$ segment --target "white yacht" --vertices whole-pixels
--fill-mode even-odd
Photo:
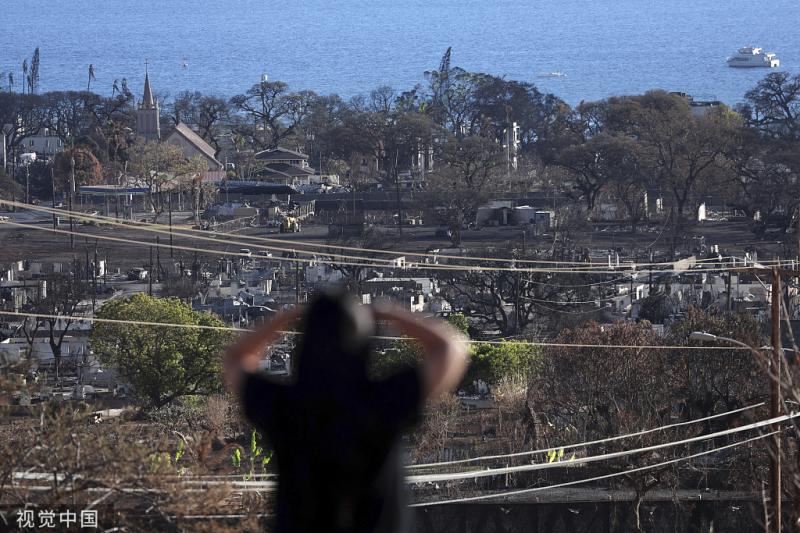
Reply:
[[[727,63],[730,67],[745,68],[761,67],[770,68],[778,67],[781,63],[774,53],[766,53],[760,48],[751,46],[747,46],[739,49],[737,55],[728,58]]]

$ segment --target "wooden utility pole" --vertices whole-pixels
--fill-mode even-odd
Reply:
[[[69,219],[70,233],[70,249],[74,251],[74,220],[72,215],[73,211],[73,199],[75,192],[75,162],[74,153],[73,151],[70,161],[71,172],[70,183],[70,192],[68,198]]]
[[[87,285],[91,282],[90,275],[90,265],[89,254],[88,239],[86,236],[85,239],[85,281]]]
[[[783,352],[781,334],[781,307],[783,298],[782,289],[782,276],[800,277],[800,271],[776,266],[769,269],[761,268],[745,269],[756,274],[763,273],[771,274],[771,332],[772,358],[769,363],[768,374],[770,381],[770,418],[781,416],[781,382],[783,359]],[[772,431],[777,432],[770,438],[770,499],[772,503],[772,513],[771,530],[777,533],[782,533],[782,504],[781,500],[782,492],[781,482],[782,464],[781,450],[780,423],[776,423],[771,426]]]
[[[158,277],[157,281],[161,282],[163,275],[162,268],[160,260],[160,239],[158,235],[156,235],[156,269],[158,273]]]
[[[99,266],[98,260],[97,243],[97,238],[96,240],[94,250],[94,261],[92,271],[92,283],[93,289],[92,298],[92,309],[93,315],[96,307],[97,287],[97,273]]]
[[[729,313],[732,309],[732,302],[733,300],[731,283],[732,279],[732,272],[728,271],[727,276],[726,282],[727,288],[727,310]]]
[[[173,257],[173,245],[172,222],[172,199],[171,201],[172,196],[171,191],[168,197],[168,217],[169,223],[170,255],[170,259],[174,258]]]
[[[148,293],[151,297],[153,293],[153,248],[154,247],[150,246],[149,251],[149,263],[147,275],[148,279]]]
[[[515,277],[515,332],[518,336],[521,332],[520,321],[521,320],[520,309],[520,274],[517,270]]]
[[[771,336],[773,351],[773,358],[771,364],[771,371],[774,375],[770,377],[771,389],[770,413],[771,419],[780,416],[781,407],[780,392],[781,367],[783,355],[780,324],[782,295],[781,282],[782,270],[777,267],[772,268],[771,321]],[[780,423],[772,424],[772,431],[776,432],[771,436],[771,462],[770,466],[771,488],[771,499],[773,503],[773,532],[781,533],[782,529],[781,520],[781,472],[782,468],[781,461],[781,448]]]
[[[53,229],[57,229],[57,216],[55,212],[56,205],[55,200],[56,194],[56,190],[54,172],[54,165],[55,164],[51,163],[50,170],[51,175],[52,195],[51,203],[53,211],[52,218],[53,225]]]
[[[295,273],[296,295],[296,305],[299,305],[300,301],[300,265],[299,261],[294,263]],[[295,252],[294,256],[297,257],[297,255]]]

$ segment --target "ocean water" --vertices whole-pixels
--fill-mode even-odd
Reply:
[[[573,104],[617,94],[635,94],[654,88],[687,92],[698,98],[715,98],[734,105],[768,70],[764,69],[731,69],[724,61],[740,47],[751,43],[777,53],[784,71],[800,73],[800,3],[796,0],[765,0],[756,3],[746,0],[401,0],[224,0],[216,2],[198,0],[8,0],[0,11],[0,73],[14,71],[19,91],[22,60],[41,47],[40,90],[86,89],[88,65],[94,65],[96,77],[91,89],[110,94],[114,79],[127,78],[134,93],[140,97],[146,59],[155,91],[165,97],[188,89],[228,96],[243,92],[264,75],[289,83],[292,88],[352,96],[385,84],[402,91],[424,81],[423,71],[437,68],[445,48],[453,46],[452,65],[531,82]],[[547,78],[541,74],[562,71],[567,77]]]

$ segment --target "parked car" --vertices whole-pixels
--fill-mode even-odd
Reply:
[[[148,275],[148,271],[143,268],[134,268],[128,272],[128,281],[141,281],[147,279]]]

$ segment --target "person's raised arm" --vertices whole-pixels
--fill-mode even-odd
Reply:
[[[224,357],[222,368],[224,381],[229,390],[235,395],[239,395],[242,382],[242,372],[251,373],[257,371],[259,362],[262,357],[267,346],[273,343],[281,336],[281,332],[287,330],[298,318],[302,312],[302,308],[297,307],[278,313],[271,320],[252,332],[246,334],[227,351]]]
[[[427,318],[423,321],[404,309],[394,306],[390,307],[380,306],[375,309],[376,319],[386,321],[400,333],[418,341],[423,349],[422,373],[423,379],[423,393],[426,400],[437,399],[444,393],[455,388],[462,378],[467,366],[467,347],[466,338],[450,324],[438,319]]]

